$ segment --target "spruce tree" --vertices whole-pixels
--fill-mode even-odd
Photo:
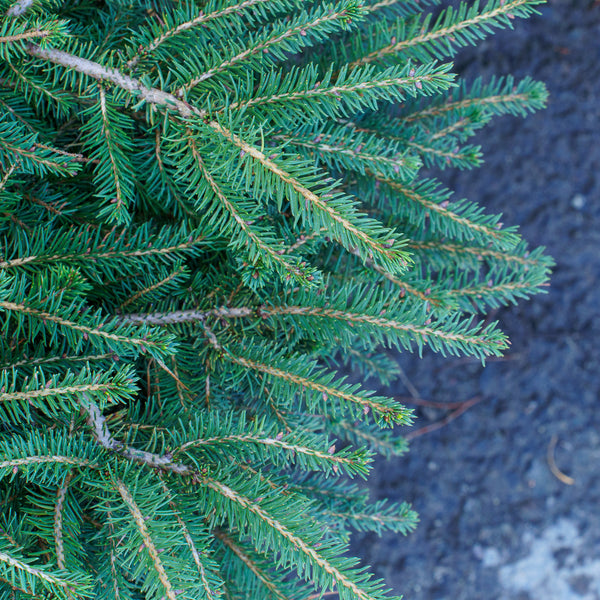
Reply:
[[[342,600],[376,600],[390,597],[383,585],[344,553],[352,529],[406,533],[415,526],[416,515],[405,503],[369,502],[366,492],[349,478],[366,476],[373,454],[400,455],[407,447],[394,425],[411,423],[411,410],[345,379],[344,372],[391,382],[396,371],[389,348],[487,357],[501,354],[509,343],[495,322],[486,322],[486,311],[535,294],[547,281],[551,261],[540,248],[529,251],[515,229],[470,200],[456,199],[436,180],[419,175],[422,167],[472,167],[481,163],[481,151],[467,139],[497,114],[523,115],[544,105],[547,93],[541,83],[504,77],[487,82],[458,82],[447,60],[456,50],[535,12],[536,0],[499,0],[443,9],[419,0],[0,0],[0,330],[0,599],[309,599],[334,589]]]

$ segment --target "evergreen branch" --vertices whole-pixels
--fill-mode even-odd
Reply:
[[[450,114],[463,115],[474,115],[474,111],[479,111],[485,119],[495,115],[511,114],[525,116],[528,110],[535,110],[543,107],[547,101],[548,93],[543,83],[536,82],[527,77],[517,82],[511,76],[504,78],[493,78],[487,85],[482,85],[481,79],[477,79],[468,90],[465,84],[461,86],[458,91],[454,90],[450,95],[423,108],[409,110],[401,118],[401,125],[422,121],[428,121],[445,117]],[[395,127],[395,120],[391,120],[390,125]]]
[[[0,57],[8,63],[26,54],[28,47],[32,44],[32,40],[38,41],[42,47],[52,42],[63,43],[69,35],[68,22],[64,20],[58,20],[51,18],[38,18],[28,21],[6,18],[0,24]]]
[[[39,106],[41,98],[45,98],[54,111],[57,116],[65,116],[69,114],[74,105],[72,97],[63,91],[50,88],[47,84],[47,80],[41,79],[34,74],[27,74],[26,68],[20,69],[11,63],[7,63],[7,67],[13,72],[15,90],[19,91],[30,104],[35,104]],[[78,155],[72,154],[59,149],[53,148],[43,144],[35,143],[32,147],[40,147],[52,152],[68,156],[75,161],[86,162],[86,159]],[[33,134],[37,129],[30,127],[28,123],[24,123],[31,129]]]
[[[319,230],[309,233],[299,235],[295,242],[289,245],[286,249],[286,253],[291,253],[293,252],[305,244],[315,240],[317,240],[325,235],[326,231],[326,227],[321,227]]]
[[[115,553],[112,548],[110,551],[110,566],[112,578],[113,585],[113,589],[115,596],[114,600],[121,600],[121,595],[119,585],[117,572],[116,565],[116,558]]]
[[[180,526],[186,542],[189,548],[201,579],[202,587],[205,592],[207,600],[216,600],[222,597],[219,589],[214,590],[208,579],[206,569],[203,563],[195,543],[185,522],[180,515],[180,511],[174,501],[170,490],[161,478],[161,486],[164,492],[169,498],[169,504],[175,513],[177,521]]]
[[[162,342],[154,341],[148,339],[116,334],[103,330],[101,325],[99,326],[85,325],[81,323],[62,318],[58,315],[24,305],[5,301],[0,301],[0,307],[7,311],[11,311],[21,315],[26,315],[31,316],[45,323],[51,322],[71,331],[80,333],[92,340],[96,339],[134,347],[142,352],[148,351],[152,351],[162,354],[165,350],[165,346]]]
[[[54,572],[44,565],[36,566],[28,559],[0,550],[0,572],[11,586],[13,581],[18,584],[15,587],[29,594],[35,594],[35,590],[40,587],[48,593],[62,600],[72,600],[72,592],[79,597],[90,597],[89,583],[82,578],[61,572]]]
[[[345,470],[350,475],[356,473],[365,474],[368,459],[362,452],[355,452],[348,454],[342,451],[335,455],[335,445],[331,445],[327,451],[323,451],[317,448],[283,439],[285,435],[279,434],[274,437],[266,437],[261,431],[256,434],[226,434],[213,437],[206,437],[196,440],[191,440],[181,445],[174,454],[174,457],[181,453],[186,453],[191,449],[206,446],[230,445],[234,446],[247,444],[279,449],[286,451],[297,460],[301,457],[308,461],[307,468],[329,471],[330,465],[333,465],[333,471],[337,472],[340,468]]]
[[[86,140],[85,147],[96,149],[90,154],[92,158],[98,160],[95,170],[95,177],[97,184],[97,194],[101,197],[110,201],[109,205],[101,210],[99,214],[107,217],[107,222],[127,223],[130,218],[128,210],[133,201],[134,191],[131,176],[133,168],[126,154],[133,150],[133,145],[127,135],[127,129],[131,129],[130,121],[120,114],[107,102],[106,93],[103,87],[100,83],[98,87],[99,99],[99,112],[95,105],[91,110],[92,114],[87,123],[82,129],[91,139]]]
[[[96,162],[95,160],[87,157],[81,154],[68,152],[64,150],[55,148],[51,148],[50,146],[38,142],[34,144],[35,147],[46,150],[50,150],[58,154],[68,157],[75,162],[88,163],[92,163]],[[36,201],[40,202],[40,200],[29,196],[28,199],[32,201]]]
[[[343,245],[357,244],[364,248],[367,254],[373,254],[373,259],[381,261],[393,271],[406,262],[394,241],[381,242],[373,238],[356,224],[356,219],[343,214],[333,205],[306,187],[296,178],[269,158],[259,149],[241,139],[216,121],[211,121],[206,124],[226,139],[233,143],[244,153],[249,155],[266,169],[291,188],[311,206],[315,212],[333,223],[342,230],[337,234]],[[189,117],[193,114],[202,117],[204,113],[168,93],[142,85],[139,81],[124,75],[115,69],[107,68],[91,61],[52,49],[48,50],[32,45],[29,51],[33,55],[76,70],[97,79],[109,81],[122,88],[138,95],[147,102],[177,110],[181,116]]]
[[[278,600],[291,600],[288,596],[283,594],[274,581],[262,570],[258,566],[242,548],[234,542],[232,538],[223,531],[218,528],[214,528],[213,533],[218,539],[234,553],[237,557],[257,578]]]
[[[314,159],[316,156],[320,162],[326,164],[330,169],[339,171],[356,170],[363,174],[370,172],[376,173],[383,177],[396,178],[409,181],[414,178],[421,164],[420,160],[393,142],[380,137],[370,136],[362,136],[358,130],[336,126],[321,126],[291,134],[277,134],[274,139],[281,140],[297,148],[308,149],[307,155]]]
[[[456,136],[454,135],[459,134],[464,130],[470,128],[475,125],[473,119],[469,117],[465,117],[454,122],[443,128],[439,129],[434,133],[432,133],[431,138],[432,140],[436,140],[451,136]]]
[[[324,321],[348,323],[353,328],[346,344],[355,336],[359,326],[363,326],[365,333],[369,332],[379,340],[389,343],[393,342],[410,350],[412,341],[416,342],[420,351],[426,342],[435,350],[455,354],[459,351],[472,353],[484,360],[487,355],[497,355],[508,346],[506,338],[492,325],[482,329],[480,325],[471,326],[471,319],[461,322],[458,315],[432,323],[431,318],[424,319],[421,313],[412,316],[405,311],[404,320],[385,317],[368,312],[357,312],[341,306],[337,308],[313,305],[293,305],[289,304],[261,308],[261,313],[266,317],[288,316],[293,319],[302,318],[308,319],[304,326],[313,331],[316,324]],[[337,344],[343,341],[338,337]]]
[[[270,110],[276,110],[280,104],[282,113],[295,105],[304,106],[306,111],[330,117],[343,112],[355,112],[365,108],[375,109],[377,100],[402,101],[408,96],[420,94],[430,95],[437,90],[445,89],[451,85],[454,76],[448,73],[449,65],[430,65],[415,68],[410,65],[389,68],[381,72],[375,71],[371,66],[349,72],[345,68],[335,77],[335,83],[330,82],[333,74],[331,70],[320,80],[318,70],[308,67],[304,70],[293,70],[282,79],[281,75],[276,78],[272,75],[259,85],[259,91],[251,90],[247,100],[239,100],[228,105],[228,110],[244,110],[267,105]],[[270,93],[262,96],[258,95],[264,89]],[[274,90],[274,83],[280,83]]]
[[[352,123],[344,123],[347,127],[351,127],[354,131],[376,137],[380,140],[398,144],[406,153],[406,148],[414,149],[417,155],[423,157],[426,166],[437,165],[443,168],[450,166],[456,166],[460,168],[470,168],[481,165],[481,152],[479,146],[468,146],[460,147],[454,135],[460,129],[469,125],[474,129],[469,119],[464,119],[458,123],[453,123],[446,128],[435,133],[433,126],[421,129],[417,128],[406,128],[405,123],[397,119],[382,119],[374,117],[372,127],[356,126]],[[408,181],[414,177],[399,178]],[[398,176],[392,175],[391,179],[398,180]],[[476,125],[481,126],[482,122]],[[467,131],[472,135],[472,131]]]
[[[141,512],[135,501],[135,500],[125,483],[117,479],[115,482],[120,495],[127,506],[136,524],[145,546],[150,556],[155,569],[163,586],[166,597],[170,600],[177,600],[177,593],[173,588],[162,563],[160,559],[159,552],[151,537],[146,524],[146,518]]]
[[[2,162],[7,161],[18,164],[19,169],[27,173],[35,173],[42,176],[48,173],[60,176],[74,176],[79,170],[80,166],[62,153],[49,146],[38,144],[38,135],[29,133],[23,126],[16,127],[14,123],[10,123],[4,118],[0,117],[0,158]]]
[[[400,245],[393,239],[384,242],[373,237],[366,232],[364,227],[359,227],[358,223],[360,219],[366,221],[365,217],[348,206],[342,211],[341,203],[328,200],[326,192],[319,196],[307,187],[287,170],[279,165],[258,148],[248,143],[216,122],[210,122],[209,126],[238,147],[244,155],[248,155],[292,190],[304,201],[304,210],[312,209],[312,220],[318,223],[329,223],[341,244],[348,249],[358,245],[367,256],[383,264],[393,271],[400,269],[408,264],[400,249]],[[294,201],[292,207],[292,213],[296,215],[301,214],[301,207]],[[329,191],[330,196],[334,195]]]
[[[99,231],[94,235],[90,235],[89,227],[78,230],[71,229],[67,232],[60,232],[55,229],[37,229],[35,239],[44,241],[39,254],[28,255],[23,252],[18,252],[19,256],[13,259],[0,262],[0,270],[9,269],[37,264],[52,263],[72,263],[83,266],[102,261],[118,263],[130,262],[147,257],[158,258],[165,258],[170,255],[177,256],[182,253],[191,251],[194,247],[209,240],[205,234],[190,234],[183,229],[179,234],[168,227],[153,236],[148,227],[140,227],[131,237],[125,237],[129,230],[123,229],[118,232],[114,228],[102,238]],[[64,247],[67,240],[74,247],[72,252],[56,252]],[[168,238],[168,243],[161,242],[162,238]]]
[[[333,422],[345,431],[348,438],[358,444],[367,444],[369,448],[388,457],[403,455],[409,449],[405,438],[399,438],[394,435],[389,435],[387,431],[383,431],[378,427],[375,429],[366,427],[365,423],[360,423],[350,422],[346,420],[341,420]]]
[[[6,171],[3,176],[1,181],[0,182],[0,192],[3,190],[11,176],[16,170],[18,167],[19,161],[14,161],[16,162],[11,163],[9,168]]]
[[[138,80],[124,74],[115,68],[103,66],[96,62],[53,48],[44,48],[31,43],[27,48],[28,53],[33,56],[76,71],[99,81],[107,81],[120,88],[129,92],[134,96],[150,104],[177,111],[182,117],[189,117],[193,114],[203,117],[203,112],[193,108],[187,103],[180,100],[173,95],[158,89],[149,87],[143,84]]]
[[[488,247],[466,245],[459,243],[428,239],[430,240],[412,240],[406,245],[415,251],[426,256],[429,261],[441,268],[447,263],[444,259],[444,254],[451,256],[456,260],[464,261],[465,266],[476,266],[485,261],[496,264],[501,263],[514,264],[525,269],[540,269],[549,270],[554,264],[550,258],[542,254],[543,248],[536,249],[532,252],[528,251],[525,244],[520,243],[512,250],[499,250]]]
[[[54,525],[55,551],[57,559],[57,565],[59,569],[64,570],[65,568],[65,558],[63,536],[63,508],[70,481],[72,478],[72,470],[66,474],[64,484],[58,489],[54,515]]]
[[[410,285],[406,279],[402,279],[389,273],[368,259],[367,261],[364,261],[365,266],[374,270],[401,290],[402,295],[407,294],[416,298],[422,302],[426,302],[438,307],[444,304],[445,298],[440,298],[431,294],[431,289],[428,287]]]
[[[313,569],[317,567],[327,574],[336,585],[341,598],[349,600],[353,598],[359,600],[377,600],[381,595],[374,595],[365,590],[349,577],[347,571],[342,571],[315,549],[313,545],[308,543],[292,531],[283,523],[274,517],[258,504],[220,481],[207,477],[202,482],[206,487],[252,514],[263,523],[269,527],[286,541],[298,552],[311,562]]]
[[[475,146],[470,146],[460,147],[454,144],[454,140],[449,140],[451,143],[451,148],[442,146],[438,147],[433,144],[426,144],[413,141],[407,142],[407,146],[416,150],[424,159],[426,166],[439,165],[442,169],[450,166],[462,168],[472,168],[480,165],[482,161],[482,154],[479,147]]]
[[[181,265],[166,277],[147,287],[136,292],[125,301],[119,305],[118,310],[122,311],[127,306],[135,302],[144,296],[162,287],[167,285],[172,281],[177,280],[186,270],[185,265]]]
[[[54,363],[86,363],[95,361],[110,360],[115,360],[115,356],[113,352],[109,353],[84,355],[56,356],[42,356],[35,358],[25,358],[21,360],[8,363],[6,362],[0,366],[0,370],[7,370],[18,369],[22,367],[34,367],[42,365],[51,365]]]
[[[35,430],[29,433],[24,437],[14,434],[10,440],[0,440],[0,455],[3,459],[0,463],[0,478],[13,478],[18,471],[27,480],[40,485],[53,486],[63,486],[65,482],[65,472],[70,472],[74,466],[85,473],[91,470],[96,471],[102,468],[104,456],[97,446],[78,435],[67,436],[65,429],[57,427],[56,431],[52,431],[42,434]]]
[[[445,199],[441,202],[437,202],[426,194],[432,186],[430,182],[424,182],[420,187],[413,187],[397,181],[375,177],[376,181],[385,184],[402,195],[405,199],[420,205],[430,217],[434,214],[445,220],[453,223],[456,227],[469,232],[472,238],[495,242],[502,249],[512,246],[515,237],[500,229],[502,224],[498,223],[498,219],[492,218],[490,223],[483,222],[462,215]]]
[[[192,155],[195,161],[195,165],[208,183],[212,191],[235,224],[235,228],[241,236],[247,239],[246,245],[249,243],[257,247],[258,254],[263,260],[267,259],[271,263],[279,268],[284,276],[293,276],[298,282],[305,282],[310,275],[297,266],[294,262],[286,258],[281,247],[266,242],[256,231],[249,220],[242,215],[233,201],[229,199],[207,168],[199,153],[190,130],[188,128],[187,133]]]
[[[203,322],[210,316],[226,319],[233,319],[259,316],[258,312],[254,308],[243,306],[241,307],[220,307],[205,311],[193,309],[176,311],[165,313],[140,313],[123,315],[118,317],[118,321],[127,324],[142,324],[160,326],[166,326],[176,324],[192,322]]]
[[[29,31],[24,32],[9,36],[0,36],[0,44],[3,43],[5,44],[19,42],[19,41],[36,39],[49,37],[49,36],[55,33],[49,30],[40,30],[36,28],[36,29]]]
[[[331,33],[331,26],[336,24],[338,29],[342,29],[358,9],[359,5],[351,2],[338,2],[335,8],[329,5],[328,10],[318,8],[309,16],[313,18],[309,20],[302,16],[295,21],[297,23],[283,22],[266,35],[260,36],[248,47],[194,78],[173,93],[180,98],[185,96],[199,84],[251,58],[260,56],[262,61],[271,52],[278,51],[283,56],[285,51],[294,51],[293,41],[301,47],[309,43],[309,34],[318,38],[323,36],[323,32]]]
[[[359,407],[362,413],[367,414],[370,410],[377,416],[382,418],[386,423],[399,422],[405,420],[404,407],[388,401],[384,403],[385,398],[370,397],[366,395],[362,395],[316,381],[310,377],[301,375],[292,371],[245,357],[236,355],[227,349],[223,356],[229,360],[246,368],[260,372],[293,385],[320,395],[325,402],[330,398],[335,398]],[[267,311],[267,315],[275,313]]]
[[[323,514],[352,523],[358,530],[365,531],[374,531],[381,535],[384,530],[389,530],[401,533],[405,535],[416,528],[417,516],[415,512],[410,509],[409,505],[403,504],[389,507],[385,507],[382,502],[378,507],[377,504],[368,508],[370,510],[362,512],[333,510],[325,510]]]
[[[22,392],[0,392],[0,402],[11,402],[21,400],[26,400],[30,401],[36,398],[53,397],[60,395],[76,395],[84,393],[107,392],[114,389],[114,383],[89,384],[55,387],[45,387],[41,389],[33,390]]]
[[[513,18],[517,14],[523,17],[531,11],[530,5],[538,3],[542,0],[491,0],[483,10],[479,9],[478,2],[472,6],[470,12],[464,13],[466,3],[462,5],[456,15],[452,8],[447,9],[439,18],[435,26],[429,31],[425,30],[428,24],[429,18],[420,28],[418,21],[413,25],[413,29],[405,34],[406,38],[399,41],[393,40],[390,44],[373,51],[351,63],[350,67],[355,67],[373,62],[391,55],[400,55],[408,50],[418,47],[432,47],[430,53],[437,57],[452,55],[451,44],[465,45],[465,41],[470,40],[474,36],[483,37],[482,32],[489,32],[493,26],[501,27],[501,23]],[[447,41],[447,48],[441,44],[442,39]]]
[[[25,419],[31,418],[31,412],[34,410],[53,419],[58,415],[70,415],[78,407],[77,400],[80,395],[85,393],[113,404],[130,397],[134,389],[131,372],[127,367],[116,373],[106,372],[92,373],[86,365],[77,376],[69,371],[46,378],[46,374],[40,370],[34,370],[32,376],[23,380],[20,372],[13,368],[11,373],[5,372],[0,374],[0,384],[3,388],[0,392],[0,409],[4,415],[8,415],[10,421],[18,423]]]
[[[51,455],[49,456],[30,456],[8,460],[0,461],[0,469],[10,469],[12,471],[24,466],[50,464],[57,464],[70,465],[84,468],[99,469],[100,466],[84,459],[80,459],[68,456]]]
[[[97,404],[87,395],[83,392],[82,397],[81,405],[87,414],[86,420],[92,431],[95,440],[105,449],[119,454],[128,460],[145,464],[150,467],[172,472],[176,474],[187,476],[194,476],[194,470],[190,467],[186,465],[178,463],[174,463],[171,455],[160,455],[128,446],[113,438],[107,425],[106,420]]]
[[[127,68],[132,69],[142,60],[171,38],[185,32],[203,25],[207,22],[220,18],[234,14],[238,14],[242,11],[262,3],[268,2],[271,0],[245,0],[236,4],[217,10],[207,13],[200,12],[198,15],[184,22],[179,23],[171,28],[162,30],[159,36],[155,37],[145,45],[140,45],[136,54],[130,59],[126,63]]]

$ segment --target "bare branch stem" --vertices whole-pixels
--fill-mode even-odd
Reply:
[[[195,476],[196,472],[192,467],[179,463],[173,462],[171,455],[161,455],[137,449],[127,445],[113,438],[107,425],[106,420],[97,404],[86,394],[82,394],[83,401],[79,403],[87,414],[86,420],[91,429],[95,439],[105,449],[119,454],[129,460],[148,465],[150,467],[172,472],[181,475]]]

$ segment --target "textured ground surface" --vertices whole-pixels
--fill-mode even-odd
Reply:
[[[524,120],[510,117],[499,119],[480,136],[487,162],[478,170],[444,175],[459,196],[477,200],[494,212],[504,212],[504,223],[518,224],[531,245],[545,245],[558,262],[548,294],[496,313],[513,342],[507,360],[492,362],[484,369],[474,362],[429,356],[422,360],[403,354],[399,362],[423,399],[458,402],[480,394],[483,400],[443,429],[415,438],[406,457],[378,462],[370,480],[373,496],[410,501],[422,516],[419,528],[408,537],[355,536],[354,548],[397,593],[410,600],[600,600],[600,223],[600,2],[551,0],[539,17],[515,23],[516,29],[492,37],[475,50],[460,54],[456,63],[468,78],[498,74],[531,75],[546,82],[552,95],[548,109]],[[571,486],[563,482],[549,470],[548,449],[554,439],[556,466],[575,481]],[[442,418],[446,412],[420,407],[417,428]],[[404,395],[409,392],[402,384],[387,393]]]

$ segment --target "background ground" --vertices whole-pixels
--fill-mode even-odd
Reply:
[[[600,377],[600,2],[551,0],[538,17],[515,22],[515,30],[500,33],[456,58],[458,67],[467,78],[513,73],[517,78],[530,75],[547,83],[551,96],[548,109],[524,120],[505,116],[479,135],[487,160],[480,169],[443,175],[459,196],[478,200],[491,211],[505,213],[504,223],[519,224],[530,245],[545,245],[557,263],[548,294],[496,313],[513,343],[506,360],[492,362],[484,369],[475,362],[426,356],[423,361],[407,354],[398,357],[402,368],[423,399],[453,402],[481,395],[482,400],[444,428],[412,439],[410,452],[399,460],[378,462],[369,482],[373,497],[410,501],[422,519],[416,532],[408,536],[355,536],[353,552],[365,559],[395,592],[411,600],[600,600],[600,413],[598,409]],[[420,407],[417,428],[442,419],[447,411]],[[575,482],[570,486],[552,473],[547,456],[553,442],[556,467]],[[409,395],[406,385],[385,391],[393,395]]]

